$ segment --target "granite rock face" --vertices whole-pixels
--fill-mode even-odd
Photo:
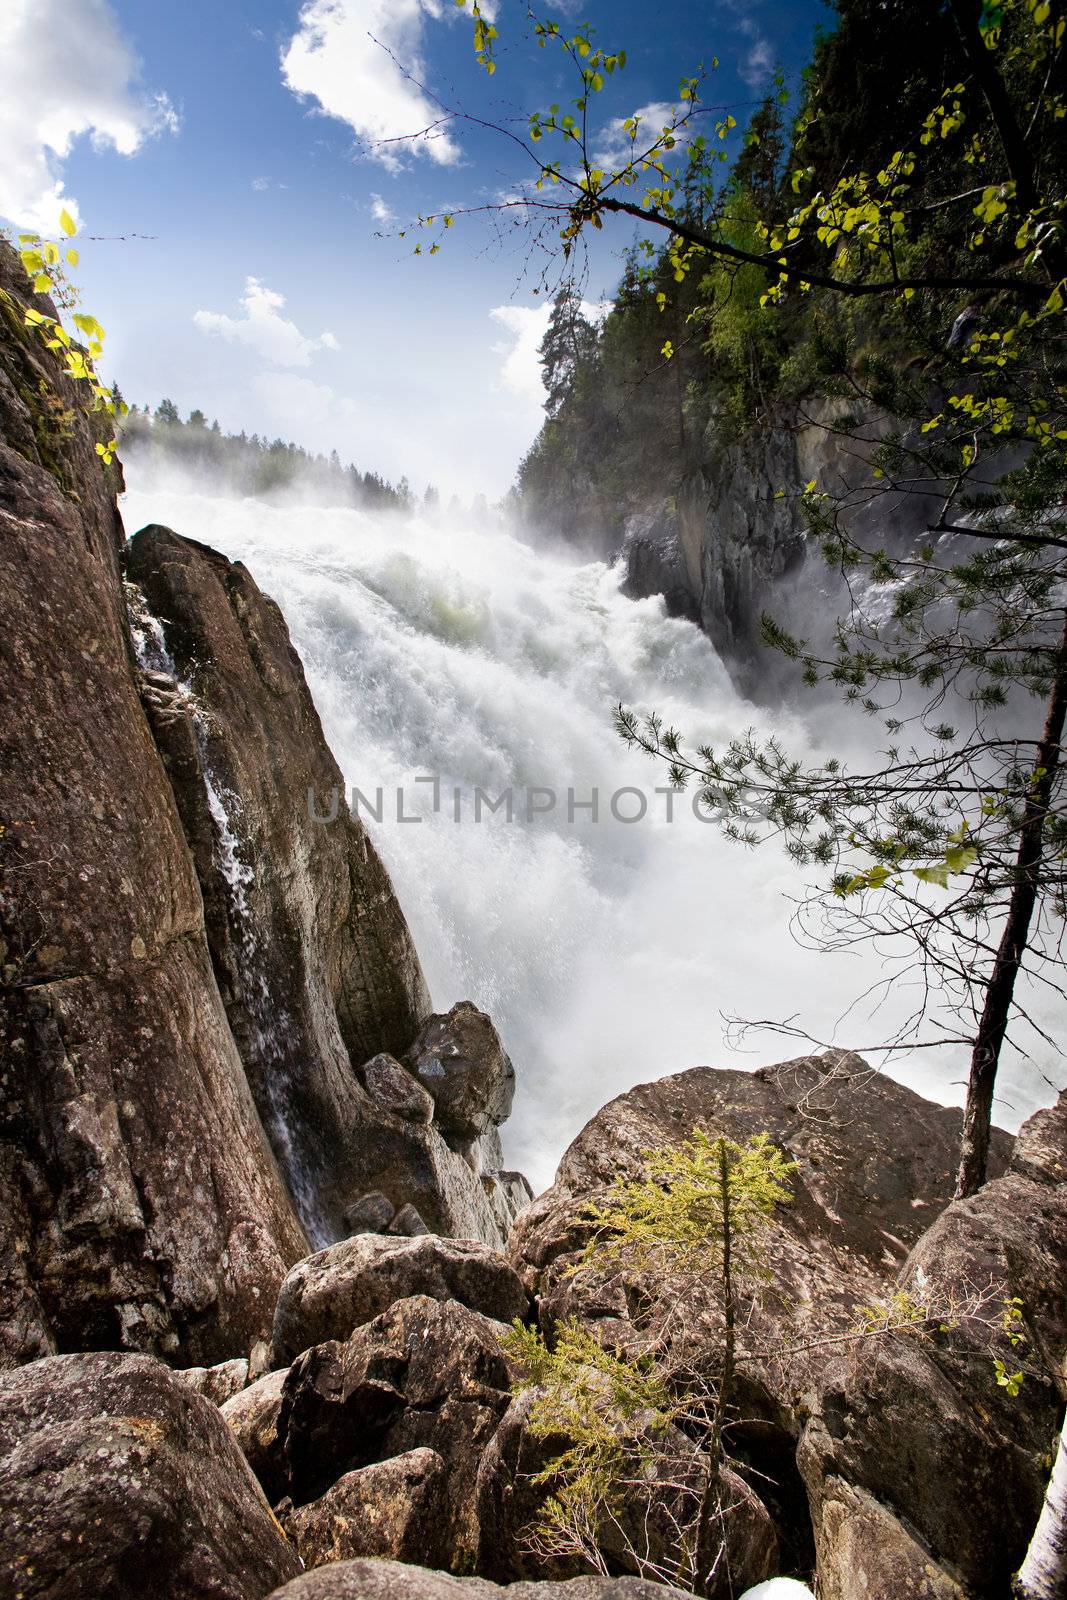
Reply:
[[[504,1595],[509,1600],[683,1600],[685,1591],[635,1578],[585,1577],[562,1582],[516,1583],[504,1588],[476,1577],[457,1578],[424,1567],[383,1560],[355,1560],[324,1567],[305,1574],[272,1595],[267,1600],[503,1600]]]
[[[846,596],[809,539],[801,508],[802,489],[813,479],[841,499],[843,522],[855,537],[871,547],[903,547],[925,531],[937,496],[893,491],[871,497],[868,460],[887,425],[885,417],[857,418],[854,438],[834,432],[843,414],[855,410],[839,398],[809,394],[798,411],[783,412],[740,441],[712,420],[704,435],[697,464],[664,496],[628,518],[620,551],[626,571],[625,591],[635,598],[662,593],[670,613],[699,623],[741,686],[765,695],[776,688],[779,658],[761,644],[761,618],[772,595],[774,616],[811,640],[828,627]]]
[[[23,305],[49,312],[49,302],[31,294],[17,257],[0,247],[0,582],[0,674],[5,688],[0,748],[0,969],[0,1366],[60,1351],[130,1347],[208,1364],[244,1353],[263,1334],[280,1280],[308,1247],[261,1125],[220,995],[205,934],[202,898],[170,784],[139,698],[119,571],[122,531],[114,500],[119,478],[101,465],[82,393],[21,319]]]
[[[298,1562],[217,1409],[152,1357],[103,1353],[46,1358],[0,1377],[0,1592],[25,1600],[63,1596],[63,1600],[143,1600],[254,1600],[300,1571]]]
[[[414,1450],[434,1450],[445,1464],[445,1512],[442,1522],[451,1567],[469,1568],[479,1545],[474,1493],[479,1462],[509,1402],[509,1370],[499,1344],[502,1326],[456,1302],[418,1296],[402,1300],[371,1322],[357,1328],[346,1342],[329,1341],[311,1348],[292,1365],[285,1380],[273,1457],[288,1496],[298,1508],[322,1497],[343,1475]]]
[[[279,1294],[274,1323],[273,1359],[277,1367],[290,1362],[307,1349],[331,1339],[346,1339],[355,1330],[402,1300],[418,1296],[459,1303],[501,1323],[526,1316],[530,1302],[519,1278],[504,1256],[477,1242],[426,1235],[407,1239],[390,1238],[368,1233],[354,1236],[298,1263],[286,1278]]]
[[[281,612],[242,565],[160,527],[147,527],[130,542],[126,568],[162,625],[177,681],[189,695],[185,707],[156,718],[156,727],[203,892],[207,933],[220,988],[263,1123],[311,1241],[321,1244],[340,1235],[343,1207],[376,1183],[377,1144],[403,1145],[404,1135],[361,1088],[352,1065],[381,1051],[405,1049],[430,1006],[419,962],[387,875],[361,823],[346,811],[341,774],[330,752]],[[313,820],[337,794],[337,815],[329,824]]]
[[[0,1367],[60,1352],[103,1348],[153,1351],[186,1368],[245,1358],[268,1334],[278,1286],[295,1260],[346,1232],[345,1211],[368,1192],[382,1191],[395,1213],[413,1205],[428,1229],[502,1244],[514,1213],[511,1189],[483,1176],[427,1121],[412,1122],[366,1092],[355,1068],[383,1051],[405,1052],[430,1008],[418,960],[387,875],[363,827],[329,797],[341,783],[280,612],[239,564],[161,528],[146,529],[127,547],[115,502],[121,474],[95,453],[98,422],[22,313],[54,309],[31,291],[15,253],[0,242],[0,664],[5,700],[0,759]],[[433,1104],[405,1073],[422,1118]]]
[[[320,1248],[350,1231],[352,1211],[369,1192],[383,1196],[398,1216],[411,1206],[427,1231],[503,1245],[517,1205],[455,1149],[432,1097],[398,1059],[434,1022],[421,968],[390,880],[363,825],[346,807],[342,776],[329,750],[281,612],[241,564],[159,526],[136,533],[129,546],[128,571],[163,640],[145,649],[172,685],[149,709],[201,885],[208,942],[231,1029],[239,1047],[261,1120],[311,1243]],[[449,1014],[477,1019],[460,1033],[483,1072],[511,1070],[490,1020],[463,1001]],[[511,1105],[498,1094],[492,1103],[502,1119]]]
[[[451,1555],[448,1546],[449,1518],[447,1473],[444,1461],[436,1451],[422,1447],[343,1475],[317,1500],[286,1515],[284,1528],[306,1568],[364,1556],[416,1562],[433,1567],[447,1567]]]

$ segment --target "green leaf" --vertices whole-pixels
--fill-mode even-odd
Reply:
[[[77,231],[77,225],[68,210],[65,208],[61,210],[59,219],[60,225],[64,233],[67,237],[71,237],[75,235]]]

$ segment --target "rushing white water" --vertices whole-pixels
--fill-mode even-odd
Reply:
[[[677,800],[668,823],[664,772],[621,744],[610,726],[615,703],[655,708],[688,735],[717,743],[752,726],[770,731],[770,718],[737,695],[708,640],[692,625],[666,617],[660,600],[630,601],[619,593],[619,576],[601,563],[579,565],[490,531],[335,509],[228,500],[136,475],[123,507],[128,530],[158,521],[243,561],[284,611],[331,744],[347,780],[371,800],[383,789],[383,821],[362,813],[394,878],[439,1009],[468,996],[491,1013],[515,1061],[519,1086],[513,1119],[503,1131],[506,1157],[544,1185],[567,1141],[603,1102],[634,1084],[699,1063],[751,1066],[799,1053],[802,1047],[763,1036],[742,1056],[725,1046],[723,1014],[798,1019],[815,1037],[863,1047],[885,1039],[909,1003],[904,993],[840,1021],[849,1003],[880,975],[870,954],[819,955],[798,946],[788,933],[789,897],[803,882],[775,846],[747,852]],[[959,1101],[962,1060],[926,1054],[907,1061],[893,1057],[890,1070],[934,1098]],[[1040,1073],[1006,1065],[997,1119],[1010,1126],[1050,1094]],[[642,820],[626,824],[610,816],[610,797],[624,787],[642,790],[649,810]],[[471,814],[477,785],[494,797],[512,787],[515,817]],[[559,801],[552,813],[525,820],[526,790],[554,789]],[[773,726],[796,748],[810,742],[808,731],[782,716]],[[600,817],[566,803],[586,801],[599,790]],[[396,787],[404,790],[404,813],[418,822],[397,822]],[[440,778],[440,809],[435,813],[433,788],[416,777]],[[640,808],[629,793],[617,805],[626,817]]]

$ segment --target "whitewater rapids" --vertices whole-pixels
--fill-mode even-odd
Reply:
[[[139,472],[134,460],[122,511],[129,531],[157,521],[242,561],[284,612],[330,743],[345,776],[373,804],[383,790],[382,821],[361,810],[398,890],[439,1011],[466,997],[490,1012],[516,1065],[518,1089],[513,1117],[503,1131],[506,1159],[544,1187],[568,1141],[603,1103],[637,1083],[700,1063],[748,1068],[804,1052],[804,1046],[766,1035],[750,1040],[743,1055],[727,1047],[724,1016],[796,1017],[813,1036],[853,1047],[886,1039],[907,1001],[842,1013],[880,974],[871,953],[818,954],[793,942],[788,897],[801,895],[804,878],[773,844],[751,852],[727,840],[681,798],[667,821],[666,772],[622,744],[611,727],[615,703],[656,710],[693,740],[720,743],[750,727],[779,734],[798,753],[815,748],[811,731],[789,716],[775,717],[739,697],[706,636],[689,623],[667,617],[660,599],[626,599],[616,570],[533,548],[496,529],[447,526],[419,517],[218,497]],[[960,1102],[963,1057],[928,1053],[890,1060],[889,1071],[935,1099]],[[1010,1127],[1051,1094],[1039,1072],[1008,1063],[1003,1071],[997,1119]],[[648,809],[639,822],[613,818],[610,798],[623,788],[641,791]],[[472,814],[476,787],[494,797],[511,787],[515,814]],[[527,792],[545,788],[559,796],[554,810],[526,819]],[[615,803],[621,817],[637,813],[640,799],[627,793]],[[420,821],[398,822],[396,788],[403,790],[403,814]],[[599,793],[598,819],[580,805]],[[415,778],[440,779],[438,811],[432,786]]]

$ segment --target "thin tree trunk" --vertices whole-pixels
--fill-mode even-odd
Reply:
[[[1015,880],[1002,933],[988,984],[972,1054],[956,1193],[957,1199],[972,1194],[985,1182],[994,1089],[1000,1053],[1008,1024],[1016,980],[1027,944],[1040,884],[1044,827],[1059,761],[1067,707],[1067,624],[1066,620],[1049,697],[1045,726],[1035,759],[1032,780],[1025,804],[1015,867]]]
[[[1019,1600],[1063,1600],[1067,1593],[1067,1416],[1059,1440],[1056,1457],[1041,1513],[1024,1561],[1015,1579],[1013,1589]]]

